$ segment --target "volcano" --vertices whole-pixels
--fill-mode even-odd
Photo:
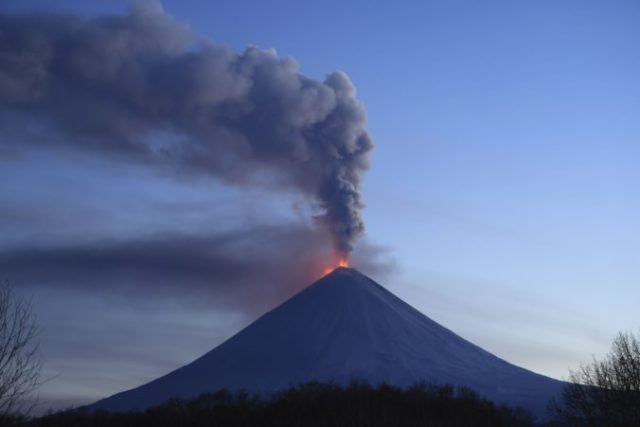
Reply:
[[[492,401],[525,408],[541,416],[549,399],[558,395],[564,383],[535,373],[509,363],[465,340],[421,313],[366,276],[354,269],[340,267],[297,294],[197,360],[166,375],[134,389],[122,392],[94,403],[88,408],[112,411],[141,410],[161,403],[173,397],[190,398],[220,389],[239,390],[260,393],[270,393],[311,380],[347,384],[356,378],[374,384],[384,383],[405,387],[421,381],[469,387]]]

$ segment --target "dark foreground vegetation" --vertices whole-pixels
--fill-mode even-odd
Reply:
[[[136,427],[263,426],[427,426],[485,426],[489,427],[506,426],[532,426],[533,416],[523,410],[499,406],[480,397],[471,390],[420,385],[404,390],[388,386],[372,387],[365,384],[353,384],[345,388],[333,385],[310,383],[288,390],[267,401],[244,393],[231,394],[225,391],[204,395],[192,401],[174,400],[140,413],[113,414],[102,412],[92,414],[79,411],[52,414],[23,424],[32,427]]]
[[[552,402],[550,408],[556,421],[562,425],[581,427],[640,427],[640,334],[636,335],[630,332],[624,332],[619,334],[613,341],[610,352],[601,360],[593,360],[590,364],[584,365],[577,370],[571,372],[570,381],[564,390],[560,400]]]

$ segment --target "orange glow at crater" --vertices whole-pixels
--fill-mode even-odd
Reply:
[[[323,271],[323,276],[328,274],[334,271],[336,268],[343,267],[345,268],[349,266],[348,258],[344,257],[340,257],[336,265],[329,267],[325,268]]]

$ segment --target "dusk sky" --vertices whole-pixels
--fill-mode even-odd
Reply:
[[[187,1],[167,0],[156,3],[8,0],[0,2],[4,22],[16,22],[25,13],[33,23],[60,13],[91,21],[102,15],[126,15],[133,6],[151,11],[172,25],[243,55],[248,46],[275,50],[280,58],[293,57],[303,75],[320,83],[335,70],[348,76],[367,115],[366,129],[375,145],[361,183],[366,234],[355,242],[352,264],[437,322],[483,348],[515,364],[555,378],[567,378],[570,369],[606,352],[616,332],[640,328],[640,193],[640,3],[631,0],[610,2],[583,0],[401,2]],[[177,172],[146,159],[131,159],[133,151],[109,152],[66,139],[77,116],[77,129],[91,125],[77,105],[54,104],[68,111],[65,132],[40,140],[16,129],[25,122],[39,135],[56,126],[57,112],[15,108],[0,94],[0,277],[32,300],[41,330],[46,382],[40,392],[42,408],[85,404],[151,380],[202,355],[318,277],[333,258],[334,238],[312,218],[318,211],[305,170],[295,171],[264,161],[255,177],[247,164],[216,167],[216,174],[198,173],[210,166],[193,160]],[[348,96],[349,125],[361,133],[360,109]],[[161,131],[143,136],[174,143]],[[0,26],[0,62],[6,48]],[[350,87],[339,72],[336,87]],[[162,88],[180,93],[168,78]],[[359,140],[366,155],[366,133]]]

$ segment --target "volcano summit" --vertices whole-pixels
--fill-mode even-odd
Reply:
[[[349,268],[338,268],[273,310],[267,313],[228,340],[193,362],[149,383],[96,402],[89,408],[116,411],[143,409],[163,402],[172,397],[191,398],[203,393],[224,389],[268,393],[312,380],[346,384],[355,378],[373,384],[386,383],[403,387],[422,381],[470,387],[486,397],[497,402],[520,406],[541,416],[549,399],[557,395],[564,383],[510,364],[460,337],[427,317],[357,270]]]

